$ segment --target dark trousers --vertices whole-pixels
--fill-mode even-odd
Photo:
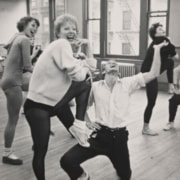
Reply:
[[[169,122],[174,122],[174,121],[178,107],[179,104],[180,106],[180,94],[176,94],[172,96],[169,100]]]
[[[76,100],[77,109],[76,116],[77,119],[84,120],[84,117],[86,110],[89,94],[91,86],[88,82],[82,81],[84,82],[73,82],[71,86],[65,95],[59,103],[55,106],[54,107],[34,102],[28,99],[26,101],[24,105],[24,109],[25,115],[30,127],[33,141],[34,152],[33,161],[33,169],[37,179],[40,180],[45,180],[45,171],[44,173],[45,165],[45,156],[47,152],[50,132],[50,118],[53,116],[57,116],[63,123],[67,129],[73,124],[74,118],[74,117],[69,107],[68,102],[73,98],[77,99]]]
[[[147,104],[146,108],[144,112],[144,123],[149,123],[150,121],[150,117],[151,119],[152,112],[156,102],[158,91],[158,81],[159,80],[155,79],[153,80],[147,84],[146,85]],[[171,59],[167,59],[166,62],[163,63],[161,67],[161,73],[162,73],[166,70],[168,69],[169,78],[167,79],[169,79],[169,83],[173,83],[173,69],[174,63]]]
[[[128,139],[128,132],[125,128],[121,128],[114,130],[110,129],[103,126],[102,129],[97,132],[92,133],[92,134],[89,140],[90,145],[91,146],[87,148],[79,145],[76,145],[73,147],[67,152],[64,155],[61,159],[60,163],[62,167],[66,172],[72,180],[76,180],[83,172],[83,170],[80,165],[83,162],[98,155],[104,155],[108,157],[112,163],[118,175],[121,179],[122,180],[130,180],[131,174],[130,162],[129,157],[129,152],[127,143]]]

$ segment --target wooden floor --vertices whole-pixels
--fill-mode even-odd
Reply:
[[[146,105],[145,90],[140,90],[134,94],[132,98],[131,111],[128,128],[130,133],[129,140],[129,146],[131,163],[133,175],[131,180],[180,180],[180,120],[179,122],[180,111],[178,111],[176,118],[176,129],[172,132],[165,132],[162,130],[168,118],[168,99],[171,96],[164,92],[159,93],[156,107],[154,111],[151,123],[151,127],[159,132],[159,136],[153,137],[147,136],[143,136],[141,132],[143,121],[143,111]],[[32,155],[31,147],[32,145],[29,128],[23,115],[21,115],[18,125],[15,138],[14,145],[17,154],[23,159],[24,163],[22,166],[13,166],[5,165],[0,162],[0,180],[35,180],[31,165]],[[71,138],[71,137],[57,119],[53,117],[52,122],[52,128],[55,132],[55,136],[50,138],[49,149],[46,159],[46,174],[47,180],[67,180],[69,179],[60,167],[59,160],[65,151],[75,144],[76,140]],[[99,156],[88,161],[81,165],[89,172],[92,180],[119,180],[112,166],[107,158],[102,156]],[[0,149],[2,154],[3,146],[3,133],[7,117],[5,105],[6,103],[4,95],[0,89]]]

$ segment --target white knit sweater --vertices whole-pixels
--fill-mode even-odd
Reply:
[[[75,59],[73,55],[72,49],[70,44],[67,40],[63,39],[58,39],[51,43],[43,52],[39,58],[36,64],[30,81],[29,90],[27,98],[28,98],[36,102],[52,106],[56,105],[62,98],[70,87],[72,80],[77,81],[81,81],[85,79],[87,73],[87,69],[94,71],[96,68],[96,59],[89,59],[82,61]]]

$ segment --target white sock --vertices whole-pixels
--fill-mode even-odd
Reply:
[[[12,148],[11,147],[9,148],[5,148],[4,146],[3,155],[4,156],[9,156],[12,152]]]
[[[15,160],[18,159],[20,159],[13,153],[12,148],[4,148],[3,155],[3,157],[8,157]]]
[[[148,123],[144,123],[143,129],[149,129],[149,124]]]

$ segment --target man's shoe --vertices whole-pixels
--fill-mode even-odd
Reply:
[[[165,131],[169,131],[174,129],[174,122],[171,122],[167,123],[165,127],[162,129]]]
[[[144,135],[157,136],[158,134],[158,133],[149,128],[143,128],[142,133]]]
[[[2,161],[4,164],[15,165],[22,165],[23,163],[23,161],[13,154],[9,154],[11,155],[5,156],[2,157]]]

